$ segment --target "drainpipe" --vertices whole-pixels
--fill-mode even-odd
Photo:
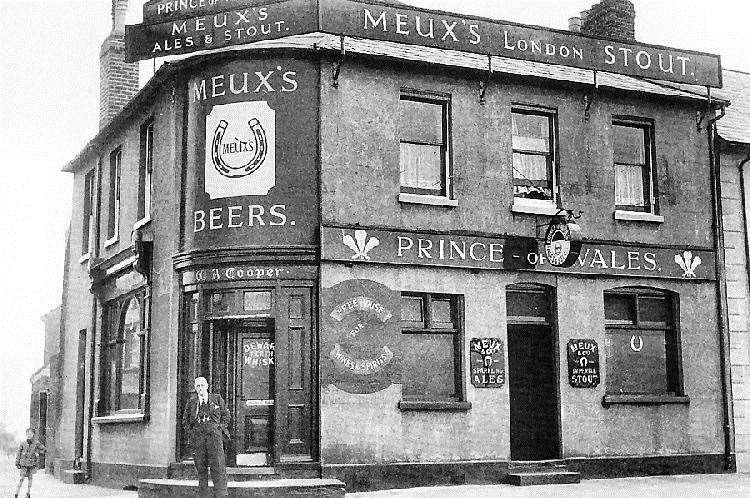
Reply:
[[[92,476],[91,466],[92,464],[92,437],[94,410],[95,389],[96,377],[95,373],[97,350],[96,346],[97,326],[97,305],[98,297],[94,294],[92,289],[90,339],[89,379],[89,396],[87,420],[86,461],[86,480],[90,480]],[[99,158],[96,165],[96,201],[93,232],[90,236],[90,240],[93,236],[93,243],[90,249],[90,256],[89,263],[97,261],[99,256],[100,228],[101,212],[102,160]]]
[[[734,443],[733,411],[731,385],[731,370],[729,344],[728,317],[726,295],[726,281],[721,188],[720,161],[715,149],[716,121],[725,116],[725,106],[721,105],[719,114],[708,120],[707,129],[711,183],[711,192],[713,212],[713,231],[715,258],[717,313],[717,320],[720,344],[720,361],[722,392],[724,446],[724,471],[736,471]],[[711,103],[710,88],[708,97],[710,109]]]
[[[744,176],[744,167],[750,160],[750,147],[748,147],[748,156],[738,164],[739,171],[740,193],[742,214],[742,225],[744,237],[745,261],[746,271],[750,277],[750,241],[748,231],[747,203],[746,198],[747,192],[745,191]],[[750,295],[750,278],[748,280],[748,295]]]

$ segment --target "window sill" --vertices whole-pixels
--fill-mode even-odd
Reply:
[[[133,423],[139,423],[147,421],[144,413],[121,413],[111,415],[94,417],[91,419],[92,423],[101,424],[110,424]]]
[[[141,219],[135,222],[133,226],[133,230],[136,230],[150,223],[152,221],[151,220],[150,216]]]
[[[657,395],[625,394],[620,395],[616,394],[608,394],[603,397],[602,401],[602,405],[606,407],[612,404],[656,405],[659,404],[690,404],[690,399],[687,395],[679,396]]]
[[[115,237],[105,240],[104,247],[107,248],[117,243],[118,242],[118,238],[116,235]]]
[[[404,411],[466,411],[470,410],[472,406],[470,402],[460,401],[446,401],[424,400],[401,400],[398,404],[399,410]]]
[[[619,210],[615,210],[614,215],[614,219],[618,220],[631,221],[639,221],[659,223],[664,223],[664,217],[650,213],[634,211]]]
[[[430,195],[426,195],[407,193],[400,193],[397,200],[402,203],[418,204],[439,206],[454,207],[458,206],[458,201],[455,199],[450,199],[446,197]]]
[[[537,203],[519,202],[519,199],[514,199],[514,202],[511,208],[512,213],[532,214],[541,215],[554,216],[560,212],[560,209],[550,202],[551,203],[542,203],[544,202]]]
[[[88,252],[84,254],[78,259],[78,263],[81,264],[85,263],[86,262],[90,259],[90,253]]]

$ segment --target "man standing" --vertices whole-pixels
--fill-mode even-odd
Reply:
[[[203,377],[197,377],[194,383],[196,394],[190,398],[183,412],[182,423],[185,433],[190,439],[194,455],[194,462],[198,476],[200,497],[209,497],[208,478],[208,468],[210,467],[211,478],[214,485],[215,497],[228,497],[225,456],[223,445],[223,435],[228,435],[229,412],[222,397],[217,394],[209,394],[207,380]]]

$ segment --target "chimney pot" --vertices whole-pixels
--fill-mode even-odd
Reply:
[[[582,21],[580,17],[573,16],[575,17],[569,17],[568,23],[569,27],[569,31],[573,32],[580,33],[581,29]]]

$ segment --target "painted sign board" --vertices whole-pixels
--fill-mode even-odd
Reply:
[[[472,338],[470,342],[470,373],[472,385],[477,388],[501,388],[505,381],[505,363],[503,343],[500,338]]]
[[[126,27],[126,48],[129,60],[134,60],[187,53],[306,33],[319,32],[512,58],[691,84],[721,87],[721,59],[714,55],[659,46],[597,39],[570,32],[411,7],[349,0],[290,0],[261,4],[257,2],[231,0],[161,0],[144,5],[144,24]]]
[[[332,384],[347,392],[359,394],[373,393],[400,382],[399,353],[401,336],[400,321],[400,294],[379,283],[364,279],[355,279],[345,281],[323,290],[321,302],[321,376],[323,385]]]
[[[591,38],[570,32],[420,9],[407,6],[386,6],[373,2],[369,4],[350,0],[330,0],[321,3],[321,31],[365,38],[492,55],[615,73],[685,83],[721,87],[720,60],[718,56],[651,45],[618,42]]]
[[[215,13],[220,13],[232,9],[253,11],[259,9],[256,5],[271,2],[260,2],[256,0],[151,0],[143,4],[143,24],[155,24],[173,20],[186,19],[191,17],[202,16]]]
[[[317,275],[317,267],[298,265],[291,266],[263,265],[252,264],[242,265],[229,265],[201,268],[186,271],[182,273],[182,285],[199,284],[204,284],[218,282],[265,280],[314,279]]]
[[[250,43],[317,31],[318,22],[314,0],[289,0],[258,6],[234,8],[226,11],[150,24],[143,24],[126,26],[125,38],[126,46],[126,60],[133,61],[158,57],[183,54]],[[232,2],[248,4],[252,2]],[[222,5],[227,2],[218,2]]]
[[[187,136],[187,172],[185,212],[185,242],[188,249],[259,246],[310,246],[316,243],[317,217],[317,180],[315,159],[317,155],[317,75],[315,65],[306,61],[281,58],[257,60],[237,60],[212,66],[205,66],[188,81],[186,91],[188,103]]]
[[[569,384],[575,388],[591,388],[599,385],[600,379],[599,349],[597,343],[592,339],[572,339],[568,341],[567,348],[568,370]]]
[[[578,257],[570,267],[561,267],[550,264],[545,254],[544,241],[520,237],[492,237],[445,233],[436,233],[389,231],[378,229],[321,227],[322,259],[333,261],[428,266],[437,266],[494,270],[523,270],[593,275],[615,275],[635,277],[649,277],[688,280],[715,280],[713,252],[708,250],[658,247],[644,247],[584,242]]]

